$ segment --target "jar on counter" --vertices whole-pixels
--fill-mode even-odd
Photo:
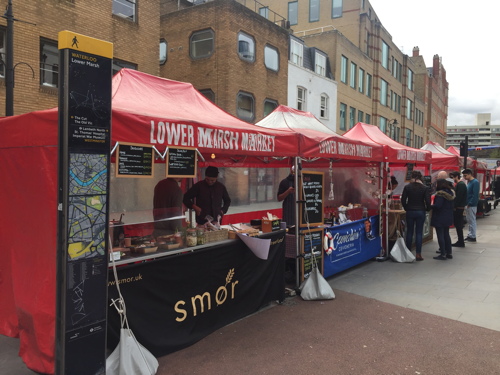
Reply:
[[[186,232],[186,245],[189,247],[196,246],[197,244],[197,232],[195,228],[188,228]]]
[[[196,231],[197,239],[197,245],[202,245],[206,243],[205,230],[205,228],[199,227],[198,227]]]

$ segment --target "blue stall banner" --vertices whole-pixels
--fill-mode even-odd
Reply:
[[[328,277],[357,265],[365,261],[378,256],[382,248],[381,243],[381,238],[379,234],[379,216],[378,215],[325,229],[325,236],[328,231],[331,235],[331,240],[329,240],[329,244],[333,249],[330,255],[325,253],[324,260],[324,276]]]

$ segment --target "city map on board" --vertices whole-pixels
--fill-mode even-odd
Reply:
[[[106,212],[106,196],[108,175],[107,164],[107,154],[70,154],[69,179],[69,192],[68,223],[69,227],[68,244],[68,257],[72,260],[97,256],[105,254]]]

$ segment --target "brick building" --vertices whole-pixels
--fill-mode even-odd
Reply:
[[[124,0],[36,0],[15,0],[13,6],[13,13],[16,20],[13,27],[14,47],[14,114],[18,114],[55,107],[57,106],[58,59],[57,40],[59,31],[68,30],[91,37],[111,42],[114,46],[114,69],[118,71],[122,67],[131,67],[150,74],[159,75],[160,69],[158,47],[160,31],[160,4],[158,0],[142,0],[135,5]],[[0,18],[0,35],[2,60],[5,60],[5,40],[7,23],[5,18]],[[5,90],[0,90],[0,115],[5,115]],[[4,87],[5,66],[0,69],[1,80],[0,85]]]
[[[444,69],[440,62],[437,68],[438,79],[431,75],[436,69],[432,68],[432,72],[422,70],[423,59],[418,60],[404,54],[393,42],[391,34],[385,29],[368,0],[310,0],[306,1],[260,0],[261,7],[258,11],[264,13],[263,9],[270,9],[286,17],[294,34],[302,39],[310,46],[316,46],[329,54],[334,79],[338,82],[338,99],[337,132],[342,133],[360,121],[376,125],[389,136],[401,143],[415,147],[421,147],[430,138],[437,140],[441,136],[443,127],[447,118],[447,106],[448,86]],[[421,90],[416,88],[425,85]],[[423,74],[416,74],[417,70]]]
[[[257,13],[232,0],[217,0],[173,11],[164,1],[162,10],[167,11],[161,18],[161,31],[160,36],[167,44],[167,61],[161,66],[160,75],[170,79],[189,82],[216,104],[233,115],[252,123],[259,121],[279,104],[286,104],[287,98],[288,31],[261,16]]]

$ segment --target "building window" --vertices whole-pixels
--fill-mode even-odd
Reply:
[[[274,111],[278,106],[278,102],[274,100],[270,99],[265,99],[264,104],[264,114],[263,112],[264,117],[268,115]]]
[[[401,131],[400,127],[397,127],[396,125],[395,130],[395,136],[394,140],[397,140],[395,141],[400,142],[400,129]]]
[[[323,76],[327,75],[326,74],[326,58],[324,55],[317,53],[315,53],[315,72],[320,75]]]
[[[350,86],[355,89],[356,89],[356,86],[357,66],[355,63],[351,62],[350,67]]]
[[[380,117],[379,126],[381,131],[385,134],[387,129],[387,119],[383,117]]]
[[[366,114],[365,118],[365,122],[368,124],[372,123],[371,122],[371,116],[370,114]]]
[[[406,146],[411,146],[412,136],[412,131],[410,129],[406,129],[406,138],[405,142]]]
[[[113,71],[113,75],[114,75],[119,72],[122,68],[126,68],[130,69],[137,70],[137,65],[122,60],[114,59],[113,60],[112,67]]]
[[[363,122],[364,113],[363,111],[359,111],[358,109],[358,122]]]
[[[341,58],[341,71],[340,75],[341,79],[341,82],[346,83],[347,83],[347,64],[348,60],[347,57],[346,57],[342,55]]]
[[[314,22],[319,21],[320,9],[320,0],[309,0],[309,22]]]
[[[291,56],[291,61],[295,64],[299,66],[302,66],[303,56],[303,45],[295,40],[291,40],[291,52],[290,50]]]
[[[349,122],[349,127],[350,129],[354,127],[355,123],[356,108],[350,107]]]
[[[306,109],[306,96],[307,92],[305,88],[301,87],[298,87],[297,90],[297,109],[303,111],[307,110]]]
[[[410,69],[408,69],[408,86],[409,90],[413,91],[414,88],[413,83],[413,71]]]
[[[130,20],[136,22],[136,0],[113,0],[112,5],[112,13],[122,18]]]
[[[203,90],[199,90],[199,91],[202,95],[213,103],[215,104],[215,93],[210,89],[201,89]]]
[[[328,113],[329,105],[328,107],[329,97],[325,94],[321,94],[320,113],[320,118],[327,119],[328,119]]]
[[[5,29],[1,28],[0,29],[0,76],[1,78],[5,77],[5,62],[6,58],[5,51]]]
[[[241,119],[248,122],[252,122],[255,117],[255,103],[253,95],[248,93],[243,92],[239,92],[237,96],[237,116]]]
[[[162,39],[160,40],[159,49],[159,61],[160,65],[161,65],[165,64],[167,60],[168,46],[166,40]]]
[[[389,67],[389,46],[383,40],[382,42],[382,54],[381,63],[384,68],[388,69]]]
[[[347,105],[343,103],[340,103],[340,130],[346,130],[346,117]]]
[[[380,101],[381,105],[386,106],[387,106],[388,85],[388,84],[385,80],[381,79],[380,82]]]
[[[269,7],[260,7],[259,10],[259,14],[265,18],[268,19],[269,15]]]
[[[238,32],[238,53],[241,58],[247,61],[251,62],[255,62],[255,43],[254,38],[243,32]]]
[[[190,56],[195,59],[208,57],[211,56],[214,50],[214,31],[209,29],[198,31],[193,33],[190,38]]]
[[[365,72],[363,69],[359,68],[358,73],[358,90],[360,93],[364,93],[364,78]]]
[[[58,69],[59,57],[57,43],[52,41],[42,40],[40,48],[40,84],[43,86],[58,87]]]
[[[367,73],[366,86],[366,96],[371,97],[372,87],[372,75],[368,74]]]
[[[332,0],[332,18],[338,18],[342,17],[343,7],[343,0]]]
[[[264,61],[266,68],[267,68],[274,71],[279,71],[279,54],[277,48],[273,47],[267,44],[264,48]]]
[[[288,19],[290,23],[290,25],[296,25],[298,22],[298,1],[293,1],[295,2],[289,2],[288,5]]]
[[[413,102],[409,99],[407,99],[407,103],[406,114],[407,119],[412,120],[413,118]]]

